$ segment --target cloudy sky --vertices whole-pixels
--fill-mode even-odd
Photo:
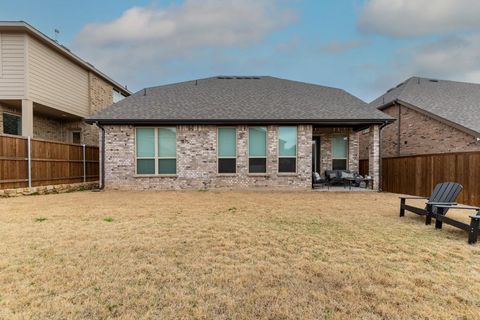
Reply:
[[[59,0],[18,0],[14,1],[0,1],[0,20],[25,20],[49,36],[54,37],[54,29],[60,29],[58,40],[79,55],[134,91],[150,86],[217,75],[270,75],[343,88],[368,102],[389,88],[413,75],[462,81],[480,82],[480,6],[477,0],[267,0],[150,0],[137,1],[115,0],[83,0],[79,2]]]

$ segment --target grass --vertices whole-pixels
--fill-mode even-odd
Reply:
[[[113,222],[114,220],[112,217],[108,216],[103,219],[103,220],[107,222]]]
[[[117,318],[126,319],[288,319],[475,319],[480,309],[480,245],[469,246],[465,233],[447,226],[439,232],[411,213],[401,220],[398,216],[398,197],[392,194],[348,193],[212,192],[163,192],[159,193],[87,192],[4,199],[0,200],[0,319],[48,318],[53,319]],[[106,211],[115,217],[116,223],[104,223]],[[36,223],[35,217],[48,216],[48,223]]]

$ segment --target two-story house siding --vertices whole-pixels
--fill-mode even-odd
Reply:
[[[88,63],[82,60],[67,49],[24,22],[0,22],[0,133],[9,134],[15,134],[50,140],[98,145],[98,129],[93,125],[85,124],[84,119],[90,115],[112,104],[115,94],[121,96],[128,96],[130,92],[113,80]]]

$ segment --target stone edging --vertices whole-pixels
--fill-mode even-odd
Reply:
[[[93,189],[98,188],[98,182],[87,182],[85,183],[63,184],[58,185],[38,186],[39,187],[26,188],[8,189],[0,190],[0,198],[15,197],[21,196],[36,195],[54,194],[71,192],[78,191],[89,190]]]

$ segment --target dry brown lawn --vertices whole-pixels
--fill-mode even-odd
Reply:
[[[468,246],[466,234],[449,227],[437,232],[413,214],[398,218],[398,195],[369,193],[191,192],[101,192],[80,192],[67,194],[0,199],[0,319],[106,319],[111,318],[134,319],[290,319],[478,319],[480,314],[480,245]]]

